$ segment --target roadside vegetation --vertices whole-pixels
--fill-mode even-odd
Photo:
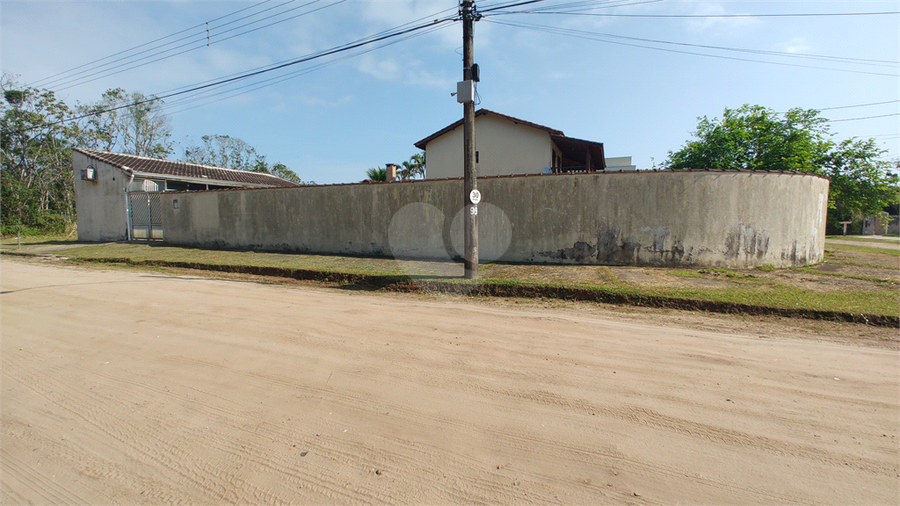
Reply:
[[[900,252],[895,245],[864,247],[826,243],[826,261],[816,266],[780,270],[767,265],[756,269],[690,268],[674,269],[624,266],[487,264],[481,267],[481,281],[462,281],[462,265],[457,263],[402,260],[380,258],[295,254],[251,251],[226,251],[131,243],[81,244],[64,235],[52,236],[22,236],[20,247],[16,236],[2,240],[2,254],[25,255],[65,262],[146,269],[189,269],[229,275],[239,275],[270,282],[301,280],[327,286],[362,289],[579,300],[646,306],[751,314],[772,314],[785,316],[865,322],[896,327],[900,318]]]

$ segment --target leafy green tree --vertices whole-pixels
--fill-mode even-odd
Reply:
[[[425,155],[424,151],[419,153],[415,154],[407,161],[402,162],[401,167],[398,171],[398,177],[402,180],[411,180],[419,178],[421,176],[424,180],[425,174]]]
[[[888,151],[878,149],[874,139],[863,140],[852,138],[835,145],[825,158],[823,165],[823,173],[831,179],[829,202],[834,211],[834,221],[849,220],[879,214],[887,207],[897,204],[900,179],[896,173],[890,172],[892,164],[882,158]]]
[[[289,181],[299,184],[306,185],[315,185],[315,181],[303,181],[296,172],[290,169],[284,164],[280,163],[277,163],[268,168],[268,173]]]
[[[20,86],[11,75],[4,74],[0,80],[4,100],[0,105],[0,213],[3,227],[19,225],[33,226],[50,221],[68,223],[74,219],[74,190],[72,180],[71,150],[78,135],[78,126],[62,121],[70,116],[72,111],[50,91]]]
[[[738,109],[726,109],[722,119],[702,117],[691,141],[678,151],[670,152],[662,167],[674,170],[696,168],[754,170],[777,170],[809,172],[831,177],[829,207],[835,211],[829,214],[829,221],[857,218],[877,212],[896,201],[898,185],[897,176],[889,172],[890,163],[880,159],[886,152],[877,148],[874,139],[862,140],[855,138],[836,143],[832,140],[827,119],[819,117],[819,111],[795,108],[781,115],[770,109],[759,106],[745,105]]]
[[[745,105],[738,109],[726,109],[722,119],[701,117],[694,135],[696,140],[689,141],[683,148],[675,152],[670,151],[665,166],[671,169],[701,168],[755,170],[781,170],[819,172],[823,156],[828,152],[832,144],[829,138],[827,120],[818,117],[818,110],[790,109],[782,118],[773,110],[759,106]]]
[[[367,179],[373,181],[379,182],[383,182],[387,180],[387,172],[385,168],[381,167],[374,167],[376,168],[371,168],[366,171]]]

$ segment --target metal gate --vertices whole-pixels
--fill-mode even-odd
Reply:
[[[161,212],[161,205],[159,193],[145,192],[128,192],[131,240],[145,240],[150,241],[159,240],[163,240],[163,230]]]

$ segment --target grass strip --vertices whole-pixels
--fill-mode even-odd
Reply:
[[[895,257],[900,257],[900,249],[888,247],[882,248],[844,244],[837,244],[833,242],[826,242],[826,249],[839,250],[846,250],[880,254]]]
[[[896,284],[896,281],[888,278],[884,278],[836,272],[832,272],[806,267],[792,267],[791,270],[819,275],[823,275],[868,281],[884,284]],[[880,268],[885,268],[881,266],[874,266]],[[832,263],[840,263],[838,262],[829,262]]]
[[[892,244],[892,241],[888,240],[870,237],[852,236],[830,235],[825,236],[826,241],[835,240],[845,241],[860,242],[878,243],[885,244]],[[897,235],[890,235],[890,234],[883,237],[897,237]]]
[[[877,326],[900,328],[900,317],[889,314],[877,314],[870,312],[873,304],[864,294],[850,293],[830,302],[823,302],[823,295],[791,287],[768,291],[738,287],[711,292],[699,289],[639,289],[632,287],[605,287],[522,282],[513,280],[468,281],[447,276],[443,280],[436,276],[392,273],[346,272],[328,269],[287,267],[274,265],[257,265],[152,259],[148,258],[137,259],[124,256],[106,256],[100,257],[82,256],[68,258],[70,262],[110,263],[141,267],[165,267],[277,277],[337,284],[344,287],[371,290],[379,289],[411,293],[432,292],[478,296],[544,298],[675,309],[751,315],[772,315],[786,317],[861,323]],[[4,252],[14,256],[40,256],[30,253]],[[859,307],[859,311],[830,308],[835,305],[846,308]],[[897,306],[891,299],[878,305]]]

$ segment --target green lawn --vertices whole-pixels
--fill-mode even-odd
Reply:
[[[498,287],[535,287],[535,293],[552,295],[557,290],[562,296],[575,290],[594,292],[614,300],[640,301],[644,299],[695,301],[725,305],[734,304],[803,311],[817,311],[877,315],[895,318],[900,316],[900,293],[896,282],[865,276],[848,275],[861,283],[870,282],[866,289],[849,289],[841,287],[824,291],[807,288],[789,281],[766,279],[761,275],[771,273],[772,269],[742,271],[727,269],[659,269],[659,275],[715,280],[717,286],[647,286],[622,280],[607,266],[574,266],[570,267],[498,264],[482,265],[482,284]],[[239,270],[244,266],[274,268],[276,275],[288,275],[293,270],[337,275],[337,282],[349,279],[346,275],[353,275],[357,280],[379,278],[381,283],[438,283],[445,287],[448,283],[462,287],[478,284],[462,280],[462,264],[449,262],[407,261],[379,258],[238,251],[226,251],[134,243],[81,244],[62,238],[23,238],[21,250],[15,238],[5,239],[0,244],[3,253],[42,253],[65,257],[71,262],[112,262],[144,268],[175,263],[181,266],[217,270]],[[586,283],[575,277],[567,281],[565,272],[576,272],[579,268],[598,273],[595,281]],[[899,257],[900,253],[871,248],[863,248],[866,254],[876,253],[891,258]],[[551,282],[543,282],[540,273],[552,270],[565,273]],[[803,268],[803,276],[824,276],[833,279],[836,274]]]

